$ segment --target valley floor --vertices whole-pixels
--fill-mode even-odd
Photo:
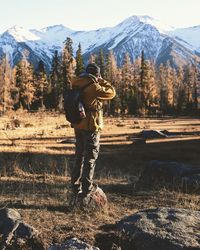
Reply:
[[[67,207],[70,197],[70,169],[73,163],[74,145],[74,137],[73,130],[65,119],[64,115],[55,113],[37,113],[33,114],[18,112],[0,118],[0,206],[16,208],[22,215],[24,220],[39,230],[46,245],[50,245],[54,242],[61,242],[70,237],[75,236],[91,244],[98,245],[99,240],[112,226],[116,221],[141,209],[157,207],[159,206],[188,208],[194,210],[200,210],[200,196],[196,194],[186,194],[179,192],[171,192],[164,189],[157,191],[146,191],[134,192],[134,184],[145,165],[152,160],[175,161],[199,166],[200,158],[200,119],[184,117],[178,118],[143,118],[131,117],[105,118],[105,125],[101,139],[101,150],[96,168],[95,179],[98,184],[107,194],[109,203],[108,207],[104,212],[88,213],[81,211],[69,212]],[[153,139],[147,140],[145,144],[133,142],[133,137],[143,130],[166,130],[183,134],[176,137]]]

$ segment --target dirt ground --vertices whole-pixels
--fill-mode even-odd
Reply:
[[[21,213],[25,221],[39,230],[42,238],[47,246],[75,236],[102,249],[110,249],[108,245],[102,246],[101,240],[117,221],[123,217],[135,213],[140,209],[151,208],[160,206],[188,208],[194,210],[200,210],[200,195],[186,194],[164,190],[152,192],[135,192],[132,184],[136,181],[144,166],[151,160],[170,160],[199,166],[200,158],[200,119],[184,117],[178,118],[167,117],[163,118],[111,117],[105,118],[105,124],[101,139],[101,149],[95,172],[95,180],[108,196],[108,207],[104,211],[93,213],[86,213],[82,211],[69,212],[67,208],[70,195],[70,168],[73,163],[74,145],[74,134],[72,129],[63,114],[53,113],[28,113],[21,111],[0,118],[0,207],[13,207]],[[146,144],[133,142],[132,137],[145,129],[167,130],[171,132],[183,132],[178,138],[151,139],[146,141]]]

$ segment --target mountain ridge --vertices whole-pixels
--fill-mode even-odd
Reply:
[[[148,16],[130,16],[115,26],[88,31],[77,30],[73,30],[61,24],[49,26],[41,29],[25,29],[19,26],[14,26],[9,29],[0,35],[0,57],[4,53],[8,54],[10,59],[11,65],[14,66],[20,59],[24,57],[36,66],[39,60],[43,60],[49,72],[51,65],[51,61],[55,50],[61,51],[66,37],[71,37],[73,41],[73,48],[76,52],[79,43],[81,44],[83,55],[86,61],[90,54],[97,53],[101,47],[106,54],[112,49],[117,61],[118,65],[122,65],[124,54],[128,52],[132,61],[134,61],[140,54],[143,49],[147,59],[154,60],[157,64],[169,62],[176,66],[181,63],[181,65],[185,65],[195,60],[195,56],[199,59],[198,53],[200,53],[200,39],[196,38],[198,33],[200,36],[200,26],[198,26],[182,29],[177,29],[168,25],[164,25],[158,20]]]

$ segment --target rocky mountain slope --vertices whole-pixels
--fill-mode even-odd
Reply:
[[[51,61],[55,50],[61,51],[66,37],[71,37],[73,41],[74,53],[77,49],[80,42],[81,44],[82,50],[85,60],[87,60],[90,54],[97,53],[101,47],[105,53],[113,49],[118,65],[123,65],[124,54],[128,52],[132,61],[136,58],[141,55],[141,51],[144,50],[146,58],[154,60],[158,64],[165,63],[169,60],[172,65],[185,65],[197,58],[197,62],[200,58],[200,26],[182,29],[178,29],[162,24],[158,21],[148,16],[132,16],[113,27],[109,27],[91,31],[78,31],[72,30],[62,25],[57,25],[44,28],[40,30],[33,29],[27,30],[22,27],[15,26],[9,29],[0,35],[0,56],[2,57],[4,53],[8,54],[11,65],[14,66],[21,59],[26,57],[35,67],[41,59],[45,64],[47,69],[49,70],[51,66]]]

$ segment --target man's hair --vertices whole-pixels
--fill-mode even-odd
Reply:
[[[86,69],[86,73],[92,74],[92,75],[96,76],[96,77],[100,75],[100,68],[97,64],[93,63],[91,63],[87,65]]]

